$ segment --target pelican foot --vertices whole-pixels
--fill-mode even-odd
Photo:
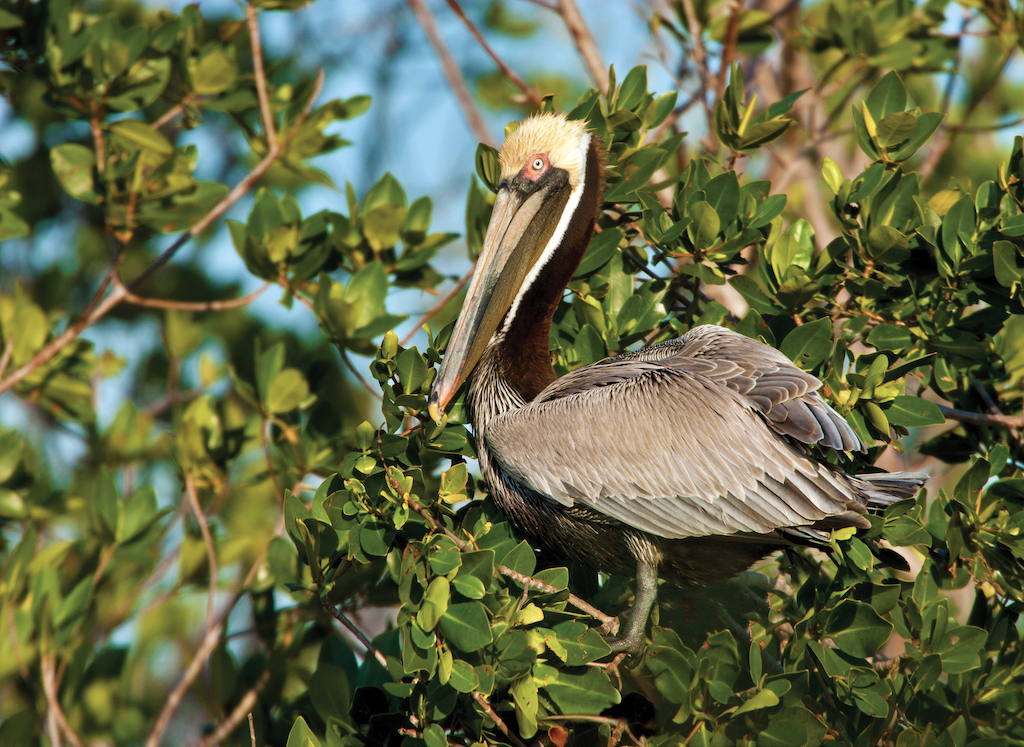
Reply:
[[[633,604],[624,625],[620,627],[621,636],[614,638],[605,638],[613,653],[625,652],[633,654],[639,654],[645,642],[645,631],[650,612],[657,598],[657,565],[637,559],[637,568],[636,587]]]

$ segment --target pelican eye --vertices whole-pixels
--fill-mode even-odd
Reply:
[[[544,163],[543,159],[539,157],[533,160],[532,166],[533,170],[537,171],[541,171],[544,167]]]

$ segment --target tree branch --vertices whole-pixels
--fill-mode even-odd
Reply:
[[[446,0],[447,4],[463,22],[476,40],[497,65],[502,74],[514,85],[519,88],[535,107],[539,109],[542,105],[542,98],[539,93],[521,78],[494,52],[481,33],[465,14],[456,0]]]
[[[418,20],[440,61],[445,76],[475,137],[480,141],[492,146],[496,145],[489,133],[486,125],[472,98],[462,74],[447,48],[438,30],[434,16],[423,0],[407,0],[408,5]]]
[[[251,46],[252,62],[261,116],[264,126],[268,149],[273,150],[277,145],[277,135],[270,106],[262,57],[262,47],[256,9],[250,1],[246,6],[246,14]]]
[[[41,655],[40,668],[44,692],[47,702],[47,721],[50,740],[53,747],[59,747],[61,743],[60,734],[62,733],[74,747],[84,747],[83,742],[70,725],[59,703],[58,687],[56,672],[56,662],[53,653],[45,653]]]
[[[268,683],[272,674],[269,665],[263,672],[257,681],[242,697],[226,718],[208,735],[198,743],[196,747],[213,747],[228,737],[248,715],[250,723],[250,731],[253,743],[255,743],[255,738],[251,715],[259,695]]]
[[[244,296],[234,299],[218,300],[201,302],[181,301],[145,298],[128,291],[124,301],[142,307],[170,310],[177,310],[199,312],[229,310],[245,307],[257,299],[272,284],[268,281],[260,288]]]
[[[410,332],[401,340],[400,344],[403,348],[408,344],[416,333],[437,313],[453,298],[457,295],[470,279],[475,268],[471,268],[468,272],[462,276],[455,286],[443,297],[428,310],[424,314]]]
[[[580,12],[575,0],[558,0],[559,12],[588,70],[598,89],[610,96],[612,92],[608,91],[609,86],[608,67],[604,64],[598,47]]]
[[[472,695],[488,717],[492,720],[503,734],[517,747],[526,747],[526,745],[520,740],[518,736],[511,732],[509,728],[497,713],[492,708],[487,698],[483,694],[478,691],[474,691]]]
[[[939,409],[947,420],[951,420],[978,425],[1013,428],[1024,428],[1024,416],[1014,416],[999,414],[983,414],[964,411],[939,405]]]
[[[329,603],[325,598],[322,603],[325,610],[337,620],[352,634],[386,671],[388,671],[387,662],[386,658],[374,645],[362,630],[358,628],[352,620],[336,606]]]
[[[208,595],[207,626],[208,630],[213,628],[216,624],[215,610],[217,589],[218,569],[215,547],[205,514],[199,502],[194,480],[190,474],[186,474],[185,481],[185,492],[193,514],[199,526],[207,552],[209,569],[209,586]]]

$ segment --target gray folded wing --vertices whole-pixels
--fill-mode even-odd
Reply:
[[[564,505],[580,504],[654,535],[669,538],[745,532],[768,533],[780,527],[807,526],[825,518],[863,511],[851,486],[779,435],[845,449],[861,447],[860,441],[815,391],[821,382],[798,369],[777,351],[720,328],[698,327],[679,340],[587,366],[559,379],[527,406],[496,418],[482,435],[507,476]]]

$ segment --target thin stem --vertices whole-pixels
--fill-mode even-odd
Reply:
[[[453,298],[457,295],[470,279],[475,268],[471,268],[467,273],[463,275],[454,287],[425,313],[410,332],[401,340],[400,344],[403,348],[408,344],[417,332]]]
[[[1014,416],[999,414],[984,414],[968,412],[939,405],[940,410],[946,419],[978,425],[1014,428],[1024,428],[1024,416]]]
[[[386,658],[373,644],[363,631],[356,626],[354,622],[337,607],[331,604],[324,599],[323,604],[324,609],[343,625],[364,647],[387,672],[388,670]]]
[[[722,50],[716,86],[716,97],[721,98],[724,93],[730,68],[734,58],[738,42],[739,27],[743,8],[741,0],[734,0],[727,30],[725,43]]]
[[[598,89],[611,97],[612,92],[608,91],[609,85],[608,68],[603,62],[599,48],[584,20],[575,0],[558,0],[559,12],[576,45],[577,49]]]
[[[198,235],[233,206],[241,197],[245,195],[279,157],[298,133],[322,89],[324,81],[324,74],[322,69],[317,72],[313,91],[305,108],[283,140],[277,140],[273,146],[269,148],[267,155],[216,205],[199,221],[184,233],[145,270],[128,285],[129,290],[134,290],[146,279],[170,260],[177,251],[188,241]]]
[[[15,370],[5,379],[0,382],[0,394],[10,389],[48,361],[64,347],[75,339],[88,327],[104,316],[125,298],[127,291],[116,287],[106,298],[102,298],[117,268],[111,268],[81,319],[45,346],[27,363]]]
[[[184,111],[185,108],[196,98],[193,93],[189,92],[180,102],[171,108],[150,125],[152,129],[157,130],[164,126]]]
[[[56,661],[52,653],[41,654],[40,668],[44,692],[47,702],[47,721],[50,740],[54,747],[61,745],[60,733],[63,733],[64,737],[75,747],[84,747],[83,742],[70,725],[59,703],[58,690],[58,678],[56,672]]]
[[[407,0],[408,5],[418,20],[441,63],[443,71],[449,85],[459,104],[465,118],[477,140],[495,146],[496,144],[490,135],[482,116],[476,106],[463,76],[439,33],[436,22],[432,12],[423,0]]]
[[[340,349],[340,356],[344,364],[363,387],[373,396],[378,399],[382,399],[382,395],[378,390],[371,386],[369,382],[361,375],[348,357],[347,353],[342,349]]]
[[[218,568],[214,543],[209,528],[207,520],[199,501],[193,477],[189,475],[185,476],[185,490],[192,512],[196,519],[207,551],[209,570],[209,581],[207,619],[207,629],[212,629],[216,624],[216,612],[215,607],[216,603]]]
[[[246,295],[236,299],[219,300],[200,302],[180,301],[160,299],[145,298],[128,291],[124,301],[139,306],[149,308],[200,312],[230,310],[244,307],[255,301],[272,284],[268,281],[258,289]]]
[[[262,57],[262,47],[256,9],[251,2],[246,5],[246,14],[251,46],[252,62],[261,116],[263,122],[268,148],[272,150],[277,147],[277,135],[270,106]]]
[[[243,720],[248,716],[251,742],[255,746],[255,734],[252,716],[252,710],[256,705],[259,694],[269,682],[272,674],[271,670],[268,666],[263,672],[257,681],[242,697],[226,718],[207,736],[198,743],[198,747],[212,747],[218,744],[228,737]]]
[[[14,340],[9,339],[0,358],[0,380],[2,380],[13,355],[14,345]]]
[[[473,697],[491,720],[495,722],[500,731],[517,747],[527,747],[509,728],[497,713],[494,711],[486,697],[478,691],[473,691]]]
[[[481,33],[463,11],[456,0],[446,0],[447,4],[467,27],[471,34],[496,64],[504,76],[514,85],[519,88],[535,107],[540,108],[542,104],[542,98],[538,92],[530,86],[519,76],[494,52]]]

